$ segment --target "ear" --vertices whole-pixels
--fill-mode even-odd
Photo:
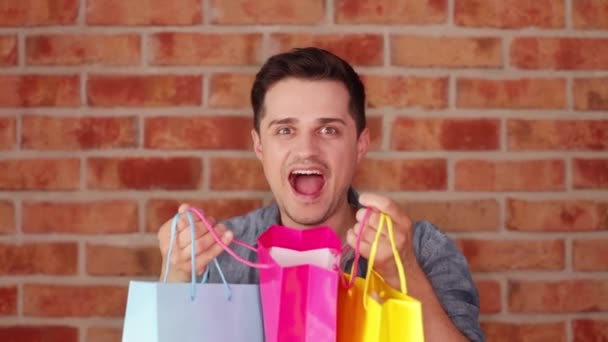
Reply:
[[[369,148],[370,140],[369,128],[368,130],[367,126],[361,133],[359,136],[357,143],[357,163],[361,162],[365,156]]]
[[[258,159],[262,160],[262,146],[260,137],[258,133],[255,129],[255,128],[251,130],[251,135],[253,143],[254,151]]]

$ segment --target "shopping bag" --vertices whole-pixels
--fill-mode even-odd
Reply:
[[[126,309],[123,327],[122,342],[160,342],[243,341],[264,341],[262,314],[258,284],[228,284],[216,259],[209,265],[200,283],[196,282],[196,277],[193,257],[191,283],[182,283],[166,282],[170,265],[169,261],[175,239],[178,214],[173,219],[171,230],[171,240],[165,267],[165,276],[162,282],[142,281],[130,281]],[[209,271],[214,265],[217,269],[224,283],[216,284],[207,283]],[[194,241],[194,223],[192,217],[192,211],[200,217],[202,213],[196,209],[186,212],[191,226],[192,241]],[[207,220],[206,222],[210,232],[214,233]],[[222,245],[226,250],[232,252],[228,246]],[[220,238],[215,234],[216,241]],[[194,243],[192,249],[194,256]]]
[[[338,284],[341,273],[339,269],[340,239],[330,227],[321,227],[303,230],[293,229],[278,225],[274,225],[258,238],[258,258],[261,263],[274,265],[274,267],[259,269],[260,289],[266,342],[294,342],[305,341],[310,342],[336,341]]]
[[[359,235],[351,274],[344,273],[339,290],[338,303],[338,342],[395,342],[399,341],[418,342],[424,341],[422,314],[420,301],[408,296],[404,269],[395,244],[392,221],[386,214],[381,213],[379,225],[371,249],[366,278],[357,277],[356,271],[359,257],[358,245],[362,234]],[[372,268],[385,221],[387,224],[388,234],[400,279],[400,291],[392,287]],[[369,208],[365,217],[369,217]],[[364,218],[364,223],[368,220]]]

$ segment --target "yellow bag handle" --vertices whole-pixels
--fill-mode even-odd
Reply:
[[[376,255],[380,237],[382,233],[385,220],[387,225],[389,238],[399,275],[400,281],[401,292],[407,295],[407,291],[405,274],[399,253],[396,246],[393,229],[393,224],[391,218],[384,213],[380,213],[380,219],[375,237],[371,247],[369,263],[365,280],[364,287],[363,303],[365,308],[367,308],[367,302],[370,279],[371,274]]]

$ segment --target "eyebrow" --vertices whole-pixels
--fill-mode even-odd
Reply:
[[[292,124],[296,122],[298,120],[296,119],[291,117],[287,117],[289,118],[271,120],[268,124],[267,127],[270,127],[274,125],[288,124]]]
[[[288,118],[271,120],[268,124],[267,128],[268,127],[270,127],[274,125],[289,124],[293,124],[297,122],[298,120],[297,118],[289,117]],[[320,118],[316,120],[316,121],[322,124],[335,123],[341,123],[342,125],[346,125],[345,121],[339,118]]]

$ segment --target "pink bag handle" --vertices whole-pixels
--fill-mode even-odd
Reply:
[[[361,223],[361,228],[359,233],[357,236],[356,245],[354,250],[355,252],[353,263],[351,267],[351,272],[349,282],[347,285],[345,282],[345,277],[341,277],[342,284],[346,289],[350,289],[354,284],[356,278],[358,274],[358,265],[360,257],[360,246],[361,240],[365,226],[366,226],[372,211],[372,209],[368,207],[365,213]],[[349,246],[347,245],[342,249],[343,253]]]
[[[222,242],[220,237],[217,234],[210,223],[205,216],[202,211],[196,208],[189,208],[188,210],[192,212],[199,217],[205,226],[211,234],[215,240],[223,249],[237,260],[242,263],[248,266],[255,268],[269,268],[274,266],[272,264],[254,263],[243,258],[237,254],[228,246]],[[257,252],[256,248],[244,242],[235,239],[232,241],[236,244],[249,249],[255,252]]]

